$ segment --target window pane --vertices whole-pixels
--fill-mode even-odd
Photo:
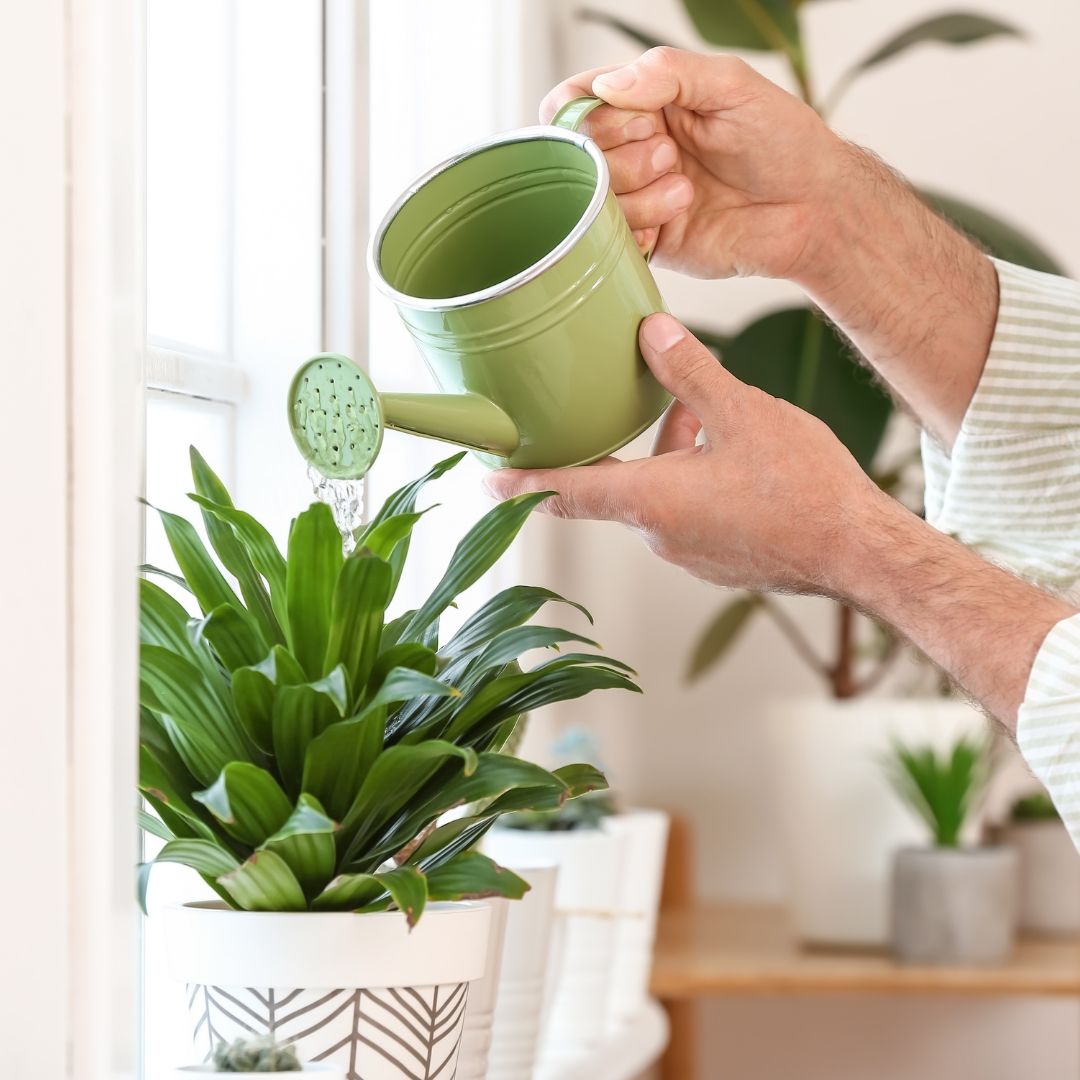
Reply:
[[[229,353],[231,150],[233,32],[233,3],[229,0],[147,0],[147,322],[150,339],[180,343],[219,355]]]

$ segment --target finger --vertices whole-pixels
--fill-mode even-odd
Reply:
[[[725,370],[712,353],[669,314],[657,313],[643,320],[639,336],[643,356],[660,383],[704,422],[727,409],[739,385],[738,381]]]
[[[633,231],[633,238],[641,254],[648,255],[655,247],[659,237],[659,228],[647,228]]]
[[[658,115],[616,108],[609,105],[603,105],[592,111],[584,121],[583,129],[604,151],[634,141],[647,139],[657,131],[662,122]],[[550,123],[558,109],[571,100],[585,96],[593,96],[591,85],[594,76],[613,69],[609,66],[582,73],[560,84],[547,94],[541,103],[539,114],[542,123]]]
[[[539,505],[539,509],[554,516],[573,519],[609,520],[632,524],[638,520],[637,504],[631,479],[634,464],[611,459],[598,464],[564,469],[523,470],[507,469],[495,471],[484,478],[483,487],[496,499],[505,499],[525,493],[552,491],[552,496]]]
[[[691,206],[694,195],[693,184],[682,174],[670,173],[654,181],[643,189],[618,196],[620,206],[632,230],[651,229],[668,223]]]
[[[766,81],[744,62],[730,55],[707,55],[666,47],[650,49],[629,65],[597,74],[592,81],[592,93],[618,108],[651,112],[672,104],[700,112],[720,111],[746,100]]]
[[[695,446],[697,438],[702,426],[700,418],[682,402],[676,401],[667,411],[661,421],[652,452],[654,457],[674,451],[689,449]]]
[[[598,76],[617,69],[622,66],[617,64],[593,68],[574,75],[558,84],[542,99],[539,110],[540,123],[548,124],[560,107],[575,98],[585,96],[593,96],[592,84]]]
[[[665,136],[655,135],[644,141],[625,144],[608,151],[606,157],[611,178],[612,189],[619,195],[640,189],[669,172],[678,160],[678,151],[673,141]]]

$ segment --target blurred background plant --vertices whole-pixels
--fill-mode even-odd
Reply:
[[[910,503],[911,472],[918,467],[918,453],[910,450],[883,461],[882,445],[895,405],[863,365],[848,342],[812,307],[788,307],[758,318],[730,337],[696,326],[693,331],[738,378],[805,409],[825,421],[880,488]],[[799,96],[826,119],[863,74],[923,44],[965,46],[1004,36],[1022,39],[1022,30],[999,19],[969,12],[950,12],[923,19],[897,32],[846,69],[827,91],[820,92],[804,41],[799,13],[814,0],[681,0],[699,36],[713,47],[774,53],[785,59]],[[844,603],[837,603],[835,643],[825,656],[774,598],[741,591],[709,623],[695,646],[686,676],[694,681],[719,663],[753,618],[761,613],[772,619],[798,655],[821,679],[834,699],[854,698],[877,687],[906,647],[887,626],[873,624]],[[1014,226],[952,195],[921,189],[922,198],[995,256],[1039,271],[1062,272],[1052,256]],[[583,8],[579,17],[617,30],[645,48],[676,44],[607,12]],[[947,691],[948,683],[927,662],[923,687]]]
[[[1046,791],[1038,791],[1020,798],[1016,800],[1011,809],[1010,818],[1012,822],[1046,821],[1060,821],[1060,816]]]
[[[292,1044],[278,1043],[270,1034],[243,1039],[237,1039],[230,1043],[219,1043],[213,1054],[214,1071],[237,1073],[300,1072],[301,1065]]]
[[[897,741],[886,759],[885,767],[896,792],[930,828],[935,848],[959,848],[964,826],[984,791],[992,772],[990,742],[988,738],[961,737],[941,754],[931,745],[907,746]]]

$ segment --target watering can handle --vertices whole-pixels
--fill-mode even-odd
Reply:
[[[556,112],[552,118],[551,125],[577,132],[581,124],[590,113],[605,102],[600,98],[589,96],[582,96],[571,100],[562,105]],[[654,248],[650,247],[643,255],[647,263],[651,260]]]

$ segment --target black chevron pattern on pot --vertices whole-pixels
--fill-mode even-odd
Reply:
[[[280,1040],[294,1043],[302,1060],[330,1061],[347,1067],[348,1080],[454,1080],[468,996],[468,983],[443,986],[324,990],[308,989],[263,989],[188,985],[188,1001],[196,1051],[207,1061],[217,1043],[252,1034],[272,1033]]]

